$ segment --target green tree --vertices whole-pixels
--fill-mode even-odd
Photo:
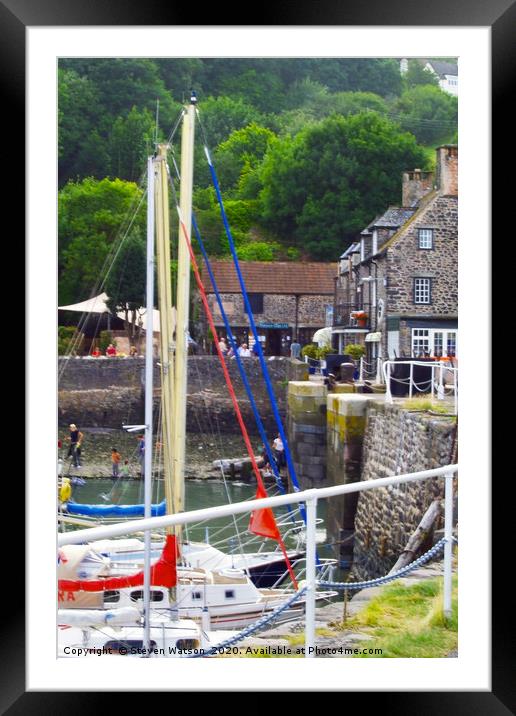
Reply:
[[[138,318],[137,309],[146,304],[146,240],[140,236],[133,234],[127,238],[113,263],[112,269],[107,278],[105,288],[109,298],[107,305],[113,313],[124,313],[124,326],[130,343],[139,345],[141,338],[141,328],[138,324]]]
[[[404,80],[408,88],[410,88],[421,85],[428,85],[439,86],[439,77],[429,70],[426,69],[420,61],[414,59],[408,60],[408,66],[407,71],[404,76]]]
[[[141,232],[145,230],[146,219],[143,205],[139,203],[142,191],[133,183],[106,179],[99,181],[92,178],[88,178],[80,182],[70,182],[59,192],[58,203],[58,258],[59,298],[60,304],[67,304],[86,299],[105,276],[107,269],[105,262],[112,249],[116,239],[121,236],[131,227],[131,231]],[[138,205],[141,211],[136,212]]]
[[[397,125],[375,113],[367,113],[347,117],[333,116],[299,134],[294,138],[286,137],[272,146],[264,160],[261,176],[264,188],[261,193],[264,222],[285,242],[307,251],[316,260],[332,260],[378,212],[400,199],[400,178],[403,170],[416,166],[425,167],[425,151],[417,145],[413,136],[400,130]]]
[[[408,131],[412,132],[420,143],[429,144],[441,141],[455,132],[457,128],[458,108],[458,99],[437,87],[430,85],[420,85],[405,91],[394,105],[393,110],[401,126]]]
[[[153,150],[155,119],[147,109],[139,111],[134,105],[126,117],[118,117],[115,121],[111,131],[109,144],[110,154],[110,163],[113,175],[128,181],[138,181],[146,165],[146,158]]]
[[[244,171],[247,173],[255,169],[261,162],[270,144],[275,138],[275,134],[270,130],[252,123],[242,129],[234,131],[227,140],[219,145],[215,153],[215,160],[217,168],[217,173],[221,184],[226,190],[235,187]]]
[[[77,177],[95,173],[98,167],[97,158],[100,154],[103,160],[107,160],[106,153],[99,135],[94,131],[99,118],[99,97],[94,83],[72,70],[58,69],[58,137],[59,159],[59,182],[61,186],[69,177]],[[105,168],[109,174],[109,166],[107,162]]]

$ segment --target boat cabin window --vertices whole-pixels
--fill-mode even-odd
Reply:
[[[193,591],[192,594],[192,600],[198,600],[202,599],[202,593],[199,591]]]
[[[233,590],[225,590],[225,598],[227,599],[231,599],[235,598],[235,591]]]
[[[153,602],[160,602],[164,600],[164,595],[162,591],[156,590],[151,590],[150,595],[150,600]],[[136,590],[132,591],[130,597],[131,601],[135,601],[142,600],[144,596],[143,590]]]
[[[117,603],[120,599],[120,592],[117,590],[106,590],[104,593],[104,603]]]
[[[104,643],[103,649],[112,653],[113,654],[125,655],[138,652],[144,649],[143,640],[112,640]],[[156,649],[157,646],[156,642],[151,640],[149,643],[149,649]]]
[[[176,643],[176,649],[184,651],[194,650],[199,648],[199,641],[195,639],[178,639]]]

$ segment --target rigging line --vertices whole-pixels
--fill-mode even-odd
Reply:
[[[222,219],[225,229],[242,293],[246,307],[250,324],[256,344],[257,352],[270,401],[283,445],[288,467],[289,473],[294,486],[294,491],[300,491],[300,488],[287,439],[281,418],[279,414],[277,403],[274,393],[258,336],[253,314],[249,301],[235,246],[225,211],[218,181],[207,145],[205,144],[205,151],[220,209]],[[302,511],[304,521],[306,521],[306,513],[304,507]]]
[[[270,447],[266,432],[258,410],[250,384],[238,350],[234,336],[225,310],[223,304],[207,253],[204,245],[194,213],[192,211],[192,222],[196,236],[216,297],[217,302],[224,324],[225,328],[231,344],[239,372],[245,388],[246,393],[249,399],[257,427],[271,467],[279,490],[285,495],[285,492],[277,464]],[[172,178],[167,164],[167,172],[170,184],[172,184]],[[287,505],[289,513],[292,514],[292,509],[290,505]]]
[[[244,423],[226,363],[218,342],[215,342],[217,351],[228,389],[246,445],[253,469],[258,483],[259,489],[263,494],[267,494],[261,475],[260,471],[257,465],[246,427]],[[172,183],[171,185],[180,225],[186,243],[195,277],[211,330],[215,337],[217,334],[212,313],[207,298],[204,286],[199,271],[197,262],[184,221],[181,215],[181,211],[178,203],[175,188]],[[297,582],[288,557],[284,543],[277,527],[278,535],[278,541],[284,554],[286,563],[293,583],[297,589]]]
[[[230,341],[237,364],[238,369],[251,405],[256,424],[273,473],[278,488],[283,495],[285,492],[277,463],[273,455],[266,432],[257,407],[253,392],[240,356],[238,352],[238,348],[225,310],[223,304],[207,253],[199,231],[195,217],[192,213],[192,221],[196,235],[209,275],[215,293],[218,306],[222,316],[226,331]],[[291,506],[287,505],[289,513],[292,512]]]
[[[185,111],[184,107],[182,107],[179,113],[178,117],[174,126],[168,138],[167,143],[170,144],[173,142],[173,139],[178,128],[179,127],[184,115]]]

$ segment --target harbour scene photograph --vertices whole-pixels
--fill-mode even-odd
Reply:
[[[458,187],[457,58],[113,59],[62,58],[59,62],[59,152],[58,653],[154,656],[456,657],[457,651],[456,561],[458,374],[457,213]],[[287,498],[273,506],[232,512],[231,506],[275,496]],[[311,503],[287,495],[320,489]],[[381,479],[385,486],[360,492],[353,487]],[[167,519],[201,511],[198,520]],[[142,531],[141,518],[156,526]]]

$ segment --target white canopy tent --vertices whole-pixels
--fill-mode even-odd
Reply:
[[[110,299],[106,293],[102,293],[97,296],[85,301],[75,304],[57,307],[61,310],[73,311],[83,313],[111,313],[106,302]],[[136,311],[134,323],[141,325],[145,331],[147,328],[147,311],[146,307],[139,307]],[[160,313],[158,309],[153,309],[152,322],[153,333],[160,332]],[[123,320],[125,319],[125,312],[116,312],[117,317]],[[175,327],[175,308],[172,308],[173,331]],[[133,311],[129,312],[129,321],[133,323]]]
[[[312,339],[313,342],[317,342],[320,346],[331,345],[332,335],[332,327],[325,327],[316,331],[313,336]]]

